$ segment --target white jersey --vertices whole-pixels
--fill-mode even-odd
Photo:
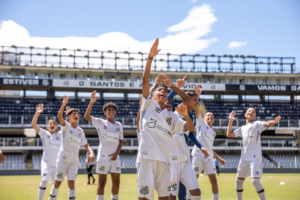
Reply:
[[[259,121],[255,121],[241,127],[233,131],[236,137],[242,137],[243,141],[243,146],[241,154],[241,160],[244,161],[255,160],[259,160],[261,163],[262,161],[261,138],[260,135],[267,127],[265,127],[265,122]]]
[[[177,133],[173,135],[173,139],[171,148],[170,152],[171,156],[171,164],[174,164],[187,161],[188,162],[190,163],[190,151],[188,146],[186,143],[186,142],[184,134],[188,135],[189,133],[189,131],[184,131],[186,132]],[[174,113],[181,119],[183,119],[183,116],[176,111]]]
[[[98,136],[100,141],[100,144],[98,148],[97,161],[101,159],[106,160],[110,160],[110,159],[109,155],[114,154],[117,150],[119,144],[119,140],[123,140],[124,139],[123,134],[123,127],[121,123],[117,121],[114,122],[116,123],[112,123],[106,120],[104,120],[100,118],[91,117],[92,119],[92,123],[96,128],[98,132]]]
[[[69,163],[75,163],[79,166],[79,154],[80,146],[85,144],[86,146],[87,142],[84,131],[78,126],[74,129],[66,120],[65,122],[65,126],[61,126],[61,129],[63,134],[63,138],[58,157],[59,160]]]
[[[87,166],[94,165],[95,164],[95,160],[93,162],[88,162],[88,158],[89,158],[90,154],[88,151],[86,155],[86,159],[85,159],[85,162],[87,163]],[[93,153],[94,153],[93,149],[92,149]],[[88,162],[88,163],[87,162]]]
[[[174,133],[178,133],[183,132],[185,122],[172,112],[168,112],[167,109],[161,110],[160,106],[150,95],[147,99],[142,97],[142,102],[140,120],[140,138],[138,152],[138,156],[137,161],[139,162],[143,159],[148,159],[166,162],[166,163],[170,164],[170,152],[172,141],[172,137]]]
[[[40,128],[40,130],[38,133],[40,136],[42,140],[43,144],[43,154],[41,162],[42,165],[44,163],[50,166],[54,166],[55,168],[56,164],[57,156],[60,148],[61,140],[61,132],[56,132],[53,134],[52,134],[44,129]]]
[[[213,148],[214,139],[216,135],[215,131],[202,119],[201,114],[199,114],[199,116],[196,121],[196,137],[197,139],[204,148],[208,150],[209,154],[208,160],[209,159],[213,159],[213,151],[212,146]],[[194,146],[191,155],[194,156],[197,154],[204,156],[204,155],[199,148],[195,145]]]

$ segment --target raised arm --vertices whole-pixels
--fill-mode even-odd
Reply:
[[[36,105],[36,112],[32,120],[31,124],[32,128],[34,128],[36,132],[39,132],[40,131],[40,127],[37,125],[37,121],[39,116],[43,111],[44,107],[44,104],[38,104],[40,105]]]
[[[185,80],[187,76],[187,75],[182,79],[178,79],[176,83],[176,87],[180,89],[181,88],[185,85],[186,81],[185,83]],[[177,93],[174,91],[172,89],[168,96],[168,100],[172,102],[173,102],[173,98],[175,97]]]
[[[173,84],[171,80],[168,76],[165,75],[164,80],[164,82],[167,86],[169,88],[172,90],[182,98],[184,105],[188,106],[190,99],[190,97],[183,91],[176,86],[174,85]]]
[[[96,101],[97,99],[96,95],[96,91],[97,90],[93,91],[91,95],[90,102],[85,113],[84,118],[88,121],[92,123],[91,113],[93,105]]]
[[[182,115],[185,119],[186,121],[186,125],[185,123],[184,129],[190,132],[193,132],[194,130],[194,126],[192,121],[190,117],[189,116],[187,109],[187,106],[183,105],[183,103],[179,105],[175,108],[178,113]]]
[[[140,112],[141,108],[142,98],[139,103],[139,108],[138,113],[136,119],[137,130],[139,133],[139,126],[140,116]]]
[[[213,150],[214,156],[220,163],[222,165],[226,164],[226,161],[223,159]]]
[[[159,39],[157,38],[151,48],[150,51],[147,61],[145,69],[143,74],[142,91],[143,97],[146,98],[149,96],[149,77],[151,69],[151,66],[154,56],[156,56],[161,49],[158,49]]]
[[[86,166],[89,164],[87,163],[94,162],[95,158],[95,157],[94,153],[89,144],[87,144],[83,146],[85,147],[85,148],[90,154],[88,158],[88,160],[86,164],[84,165]]]
[[[282,116],[277,116],[275,119],[267,122],[265,122],[265,126],[268,127],[270,127],[276,124],[280,121],[281,117]]]
[[[229,116],[229,120],[228,124],[227,133],[226,135],[228,138],[235,137],[235,133],[232,132],[232,127],[233,121],[234,121],[238,118],[235,118],[236,112],[234,111],[232,111]]]
[[[63,118],[64,109],[68,102],[69,97],[66,97],[65,94],[63,100],[62,105],[57,116],[57,118],[59,122],[62,126],[65,126],[65,120]]]

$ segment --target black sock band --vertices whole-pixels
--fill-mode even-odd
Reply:
[[[52,198],[55,198],[56,196],[57,195],[52,195],[50,194],[51,199]]]
[[[261,190],[256,192],[259,194],[259,193],[263,193],[264,191],[264,189]]]
[[[69,197],[70,200],[75,200],[75,197]]]
[[[243,189],[239,190],[235,190],[238,192],[243,192]]]
[[[40,190],[46,190],[46,187],[39,187]]]

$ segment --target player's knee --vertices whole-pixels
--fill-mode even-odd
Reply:
[[[211,184],[213,185],[217,185],[217,180],[215,175],[213,175],[209,177],[210,179]]]
[[[112,181],[113,187],[118,187],[119,189],[120,183],[120,179],[116,179]]]
[[[104,188],[106,184],[106,178],[105,180],[99,179],[98,184],[100,188]]]
[[[192,196],[200,196],[201,194],[201,193],[200,189],[194,189],[196,190],[191,190],[190,193]]]

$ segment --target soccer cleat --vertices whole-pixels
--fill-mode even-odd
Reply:
[[[93,179],[93,185],[95,183],[96,179]]]
[[[88,183],[84,183],[84,185],[90,185],[90,183],[86,182]]]

